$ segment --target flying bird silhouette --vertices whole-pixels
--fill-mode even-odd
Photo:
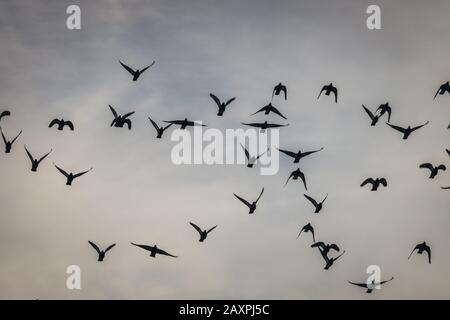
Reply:
[[[236,98],[234,97],[225,102],[221,102],[218,98],[218,97],[211,93],[210,92],[210,97],[214,100],[217,105],[219,110],[218,111],[217,116],[223,116],[223,114],[225,111],[227,106],[235,100]]]
[[[249,152],[241,143],[241,147],[243,148],[245,155],[247,159],[247,166],[248,168],[252,168],[257,160],[262,156],[267,153],[269,149],[263,153],[254,157],[255,156],[250,156]]]
[[[279,151],[293,158],[294,158],[294,163],[299,163],[299,161],[303,158],[307,156],[323,150],[324,149],[323,147],[321,148],[313,151],[303,152],[300,149],[297,153],[285,150],[280,149],[276,149]]]
[[[444,95],[446,92],[450,94],[450,84],[448,80],[447,82],[441,85],[437,91],[433,99],[434,100],[438,94],[440,95]]]
[[[309,232],[311,233],[313,238],[313,242],[315,242],[315,235],[313,225],[312,227],[311,223],[307,223],[309,224],[304,225],[301,229],[297,237],[297,239],[299,238],[302,232],[306,232],[305,233]]]
[[[305,194],[304,193],[304,197],[310,201],[314,206],[315,208],[315,212],[313,213],[318,213],[322,210],[323,206],[323,204],[327,198],[328,197],[328,193],[326,196],[322,201],[318,203],[316,200],[309,196]]]
[[[0,114],[0,123],[2,119],[2,118],[6,116],[10,116],[11,115],[10,111],[6,110],[4,112],[3,110]]]
[[[383,185],[385,187],[387,187],[387,182],[385,178],[375,178],[377,179],[370,178],[366,178],[368,179],[364,180],[360,187],[364,187],[367,184],[372,184],[372,188],[371,191],[377,191],[378,187],[381,185]]]
[[[33,157],[27,148],[25,144],[24,146],[25,150],[32,164],[31,171],[36,172],[38,167],[42,160],[43,161],[52,151],[52,149],[46,154],[39,159]]]
[[[154,127],[157,132],[157,138],[160,139],[161,139],[163,134],[165,130],[172,126],[172,124],[170,124],[164,127],[165,126],[160,127],[157,125],[155,121],[153,121],[149,116],[148,118]]]
[[[177,120],[165,121],[165,120],[162,122],[178,125],[180,125],[180,129],[184,129],[188,126],[203,126],[203,127],[207,126],[193,121],[189,121],[186,117],[184,120]]]
[[[122,128],[125,124],[127,125],[129,130],[131,130],[132,126],[131,120],[127,118],[130,116],[134,114],[136,112],[130,112],[123,115],[118,115],[115,109],[110,105],[108,106],[113,114],[114,118],[110,125],[110,127],[115,126],[113,127]]]
[[[151,246],[147,245],[137,244],[131,242],[132,245],[139,247],[150,252],[150,257],[156,257],[157,254],[169,256],[175,258],[179,257],[174,255],[173,255],[163,250],[158,248],[157,245]]]
[[[370,118],[372,122],[371,121],[371,126],[375,126],[377,123],[380,117],[381,116],[373,114],[370,110],[363,105],[362,106]]]
[[[58,125],[57,130],[62,131],[66,125],[67,126],[68,126],[71,131],[74,131],[74,126],[72,122],[70,121],[66,121],[63,119],[54,119],[50,122],[49,127],[50,128],[51,128],[55,125]]]
[[[0,126],[0,130],[5,146],[5,153],[10,153],[13,145],[14,143],[21,134],[22,133],[22,129],[19,133],[12,141],[7,140],[5,136],[1,127]]]
[[[104,260],[105,256],[106,253],[110,250],[116,245],[115,243],[109,246],[104,250],[100,250],[98,246],[94,243],[90,241],[87,242],[95,249],[98,254],[98,261],[100,262]]]
[[[325,95],[329,96],[332,92],[334,94],[335,98],[335,103],[337,103],[338,97],[338,91],[336,87],[335,88],[331,82],[329,85],[324,85],[321,90],[317,98],[318,100],[323,92],[325,91]]]
[[[446,149],[446,151],[449,157],[450,157],[450,150],[448,149]]]
[[[251,116],[257,114],[261,112],[264,112],[266,116],[267,115],[271,112],[276,114],[285,119],[287,119],[286,117],[282,115],[280,111],[275,107],[273,106],[271,102],[269,104],[263,107],[256,112],[252,114],[251,115]]]
[[[439,166],[434,166],[430,163],[424,163],[420,165],[419,168],[423,168],[428,169],[430,170],[430,174],[429,179],[434,179],[440,170],[444,171],[446,170],[446,166],[442,164],[438,165]]]
[[[291,173],[288,178],[285,184],[285,186],[286,186],[290,179],[297,180],[299,178],[301,179],[303,183],[306,190],[307,190],[307,187],[304,173],[298,168],[295,171],[291,172]]]
[[[264,191],[264,188],[262,188],[262,190],[257,199],[250,204],[249,202],[239,196],[235,194],[233,195],[249,208],[249,214],[253,214],[256,209],[256,206]]]
[[[241,123],[241,124],[254,127],[260,128],[263,133],[266,129],[271,128],[284,127],[289,125],[290,124],[283,125],[279,124],[275,124],[269,123],[266,121],[263,123]]]
[[[388,280],[382,281],[378,283],[375,283],[375,279],[374,281],[373,279],[370,287],[367,283],[356,283],[349,281],[348,282],[353,285],[368,289],[367,290],[366,293],[372,293],[372,292],[375,288],[393,280],[395,278],[393,277],[392,277]]]
[[[72,173],[68,173],[59,167],[53,162],[54,166],[66,177],[67,181],[66,180],[66,185],[72,185],[73,180],[91,171],[93,169],[92,166],[89,170],[75,174]]]
[[[272,97],[272,101],[274,97],[274,95],[280,95],[281,92],[285,93],[284,94],[285,100],[287,100],[287,89],[285,85],[284,86],[281,82],[275,86],[273,90]]]
[[[324,268],[326,270],[328,270],[334,263],[336,261],[343,255],[345,254],[345,251],[341,254],[339,256],[330,258],[327,253],[324,253],[323,248],[322,250],[321,246],[317,246],[321,254],[321,255],[324,260],[326,264]]]
[[[217,227],[217,225],[213,227],[208,230],[203,230],[198,226],[195,224],[191,222],[189,222],[192,227],[199,233],[200,237],[199,242],[203,242],[207,237],[207,235]]]
[[[154,60],[151,64],[144,68],[140,70],[138,69],[134,70],[128,66],[123,63],[119,60],[119,62],[133,77],[132,81],[137,81],[137,80],[148,68],[152,67],[155,63],[155,61]]]
[[[379,118],[381,118],[387,111],[388,115],[388,122],[390,122],[391,112],[392,114],[392,108],[390,107],[388,102],[384,103],[386,104],[382,104],[377,108],[376,112],[379,112]]]
[[[427,245],[425,241],[421,243],[416,245],[414,249],[412,251],[408,258],[409,260],[416,249],[418,254],[422,254],[425,252],[427,253],[428,257],[429,264],[431,264],[431,248]]]
[[[330,251],[332,249],[338,252],[340,251],[339,247],[335,244],[326,244],[323,242],[316,242],[311,245],[311,248],[320,248],[322,254],[327,255]]]
[[[429,123],[429,121],[427,121],[427,122],[421,125],[411,128],[411,126],[409,126],[406,128],[405,128],[387,123],[386,124],[392,128],[402,133],[403,133],[403,140],[407,140],[411,133],[421,128]]]

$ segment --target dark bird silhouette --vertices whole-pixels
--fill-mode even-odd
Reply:
[[[281,92],[285,93],[284,94],[285,100],[287,100],[287,89],[285,85],[284,86],[281,82],[275,86],[273,90],[272,97],[272,101],[274,97],[274,95],[280,95]]]
[[[319,249],[319,250],[323,259],[325,260],[326,264],[324,268],[326,270],[328,270],[334,263],[336,261],[343,255],[345,254],[345,251],[341,254],[339,256],[330,258],[327,253],[324,253],[323,249],[319,246],[316,247]]]
[[[420,165],[419,168],[423,168],[428,169],[430,170],[430,174],[429,179],[434,179],[440,170],[444,171],[446,170],[446,166],[442,164],[438,165],[439,166],[434,166],[430,163],[424,163]]]
[[[207,125],[201,124],[193,121],[189,121],[186,117],[184,120],[178,120],[164,121],[162,122],[169,123],[177,125],[180,125],[180,129],[184,129],[188,126],[201,126],[205,127]]]
[[[407,140],[411,133],[421,128],[429,123],[429,121],[427,121],[427,122],[422,125],[421,125],[411,128],[411,126],[409,126],[406,128],[401,127],[397,126],[387,123],[386,124],[392,128],[402,133],[403,133],[403,140]]]
[[[144,68],[140,70],[138,69],[134,70],[128,66],[123,63],[119,60],[120,64],[133,76],[133,81],[137,81],[138,78],[149,68],[155,64],[155,62],[154,60],[151,64]]]
[[[244,125],[260,128],[262,132],[263,131],[269,128],[273,128],[282,127],[288,126],[290,124],[283,125],[279,124],[275,124],[269,123],[266,121],[263,123],[240,123]]]
[[[67,179],[66,185],[72,185],[72,183],[74,179],[79,177],[87,173],[93,169],[92,166],[89,170],[75,174],[71,173],[68,173],[59,167],[54,163],[53,163],[54,165]]]
[[[311,233],[313,238],[313,242],[315,242],[315,235],[313,225],[312,227],[311,223],[307,223],[309,224],[304,225],[301,229],[297,237],[297,239],[299,238],[302,232],[309,232]]]
[[[316,242],[311,245],[311,248],[320,248],[322,253],[326,255],[330,252],[331,249],[336,250],[334,251],[338,252],[340,251],[339,247],[335,244],[326,244],[323,242]]]
[[[335,88],[331,82],[329,85],[324,85],[321,90],[317,98],[318,100],[323,92],[325,91],[325,95],[329,96],[332,92],[333,93],[335,97],[335,101],[337,104],[338,96],[338,91],[336,87]]]
[[[256,112],[252,114],[251,115],[251,116],[257,114],[261,112],[264,112],[266,116],[267,115],[271,112],[275,113],[276,114],[285,119],[287,119],[286,117],[282,115],[280,111],[275,107],[273,106],[271,102],[269,104],[263,107]]]
[[[165,130],[172,126],[172,124],[170,124],[164,127],[165,126],[159,127],[149,116],[148,118],[154,127],[157,132],[157,138],[160,139],[161,139],[163,134]]]
[[[257,202],[258,202],[262,195],[264,191],[264,188],[262,188],[262,190],[260,194],[257,199],[250,204],[249,202],[239,196],[235,194],[233,195],[249,208],[249,214],[253,214],[256,209]]]
[[[366,293],[372,293],[372,292],[375,288],[393,280],[395,278],[393,277],[392,277],[388,280],[382,281],[378,283],[375,283],[375,279],[374,281],[373,279],[370,287],[367,283],[356,283],[349,281],[348,282],[353,285],[368,289],[367,290]]]
[[[441,187],[441,189],[445,190],[449,190],[450,188],[450,187]]]
[[[306,190],[307,190],[307,187],[304,173],[298,168],[295,171],[291,172],[291,173],[288,178],[285,184],[285,186],[286,186],[290,179],[297,180],[299,178],[301,179],[303,183]]]
[[[427,245],[425,241],[423,243],[419,244],[418,243],[412,251],[408,258],[409,260],[416,249],[418,254],[423,254],[423,252],[426,252],[428,255],[428,260],[430,265],[431,263],[431,248]]]
[[[210,97],[214,100],[217,105],[219,110],[218,111],[217,116],[223,116],[223,114],[225,111],[227,106],[235,100],[236,98],[234,97],[225,102],[224,103],[219,100],[214,94],[210,93]]]
[[[379,112],[379,118],[381,118],[387,111],[388,115],[388,122],[390,122],[391,112],[392,114],[392,108],[390,107],[388,102],[384,103],[386,104],[382,104],[377,108],[376,112]]]
[[[446,149],[446,151],[449,157],[450,157],[450,150],[448,149]]]
[[[304,197],[310,201],[314,206],[315,208],[315,212],[313,213],[318,213],[322,210],[323,206],[323,204],[327,198],[328,197],[328,193],[326,196],[322,201],[318,203],[316,200],[309,196],[305,194],[304,193]]]
[[[366,112],[369,116],[372,122],[371,121],[371,126],[375,126],[377,123],[380,117],[379,115],[375,115],[367,108],[363,105],[362,106]]]
[[[52,149],[46,154],[39,159],[33,157],[27,148],[25,144],[24,146],[25,150],[32,164],[31,171],[36,172],[38,167],[42,160],[43,161],[52,151]]]
[[[267,153],[269,149],[265,152],[261,154],[256,156],[257,157],[251,156],[250,156],[249,152],[241,143],[241,147],[243,148],[245,155],[247,159],[247,166],[248,168],[252,168],[257,160],[266,153]]]
[[[12,148],[12,146],[19,136],[21,135],[22,131],[22,129],[19,133],[12,141],[7,140],[5,136],[1,127],[0,126],[0,130],[5,146],[5,153],[10,153]]]
[[[113,244],[108,247],[104,250],[100,250],[98,246],[94,243],[90,241],[87,242],[95,249],[98,254],[98,260],[99,262],[103,261],[106,253],[113,248],[116,244]]]
[[[127,125],[129,130],[131,130],[132,126],[132,124],[130,119],[127,118],[135,113],[136,112],[130,112],[123,115],[118,115],[115,109],[110,105],[109,106],[109,107],[114,116],[114,118],[110,125],[112,128],[112,126],[116,127],[121,128],[126,124]]]
[[[67,126],[68,126],[71,131],[74,131],[74,126],[72,122],[70,121],[66,121],[63,119],[54,119],[50,122],[49,127],[50,128],[51,128],[55,125],[58,125],[57,129],[60,131],[62,131],[66,125]]]
[[[372,184],[372,188],[371,191],[377,191],[378,187],[381,185],[383,185],[385,187],[387,187],[387,182],[385,178],[377,178],[375,179],[371,178],[367,178],[360,186],[360,187],[364,187],[365,185],[369,183]]]
[[[6,110],[4,112],[3,110],[0,114],[0,120],[1,122],[2,118],[6,116],[10,116],[11,115],[10,111]]]
[[[434,100],[438,94],[440,95],[444,95],[446,92],[450,94],[450,84],[448,80],[447,82],[441,85],[437,91],[434,97]]]
[[[207,237],[207,235],[217,227],[217,225],[208,230],[203,230],[195,224],[191,222],[190,221],[190,225],[200,234],[200,237],[199,242],[203,242]]]
[[[169,256],[175,258],[179,257],[174,255],[173,255],[163,250],[158,248],[157,245],[151,246],[147,245],[137,244],[131,242],[132,245],[139,247],[150,252],[150,257],[156,257],[157,254]]]
[[[324,149],[323,147],[321,148],[313,151],[303,152],[300,149],[297,153],[285,150],[280,149],[276,149],[279,151],[293,158],[294,158],[294,163],[299,163],[299,161],[303,158],[307,156],[323,150]]]

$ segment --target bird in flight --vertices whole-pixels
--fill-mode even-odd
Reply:
[[[25,150],[32,164],[32,166],[31,171],[36,172],[38,167],[42,160],[43,161],[52,151],[52,149],[46,154],[39,159],[33,157],[27,148],[25,144],[24,146]]]
[[[151,246],[147,245],[137,244],[131,242],[132,245],[139,247],[150,252],[150,257],[156,257],[157,254],[168,256],[175,258],[179,257],[174,255],[173,255],[163,250],[158,248],[157,245]]]
[[[157,125],[155,121],[153,121],[149,116],[148,118],[154,127],[157,132],[157,138],[160,139],[161,139],[163,134],[165,130],[172,126],[172,124],[170,124],[164,127],[165,126],[160,127]]]
[[[57,129],[60,131],[62,131],[66,125],[67,126],[68,126],[71,131],[74,131],[74,126],[72,122],[70,121],[66,121],[63,119],[54,119],[50,122],[49,127],[50,128],[51,128],[55,125],[58,125]]]
[[[338,96],[338,91],[336,87],[335,88],[331,82],[329,85],[324,85],[321,90],[317,98],[318,100],[323,92],[325,91],[325,95],[329,96],[332,92],[333,93],[335,97],[335,101],[337,104]]]
[[[128,66],[123,63],[119,60],[119,62],[133,77],[132,81],[137,81],[137,80],[148,68],[152,67],[155,63],[155,61],[154,60],[151,64],[144,68],[140,70],[138,69],[134,70]]]
[[[223,114],[225,111],[227,106],[235,100],[236,98],[234,97],[225,102],[221,102],[218,98],[218,97],[211,93],[210,92],[210,97],[214,100],[217,105],[219,110],[218,111],[217,116],[223,116]]]
[[[5,146],[5,153],[10,153],[12,148],[12,146],[19,136],[21,135],[22,131],[22,129],[19,133],[12,141],[7,140],[5,136],[1,127],[0,126],[0,130]]]
[[[257,203],[261,197],[264,191],[264,188],[262,188],[262,190],[257,199],[250,204],[249,202],[239,196],[235,194],[233,195],[249,208],[249,214],[253,214],[256,209]]]
[[[388,115],[388,122],[390,122],[391,112],[392,114],[392,108],[390,107],[388,102],[384,103],[386,104],[382,104],[377,108],[376,112],[379,112],[379,118],[381,118],[387,111]]]
[[[316,200],[306,194],[304,194],[304,197],[310,201],[314,206],[315,208],[315,212],[313,213],[318,213],[322,210],[323,206],[323,204],[327,198],[328,197],[328,193],[326,196],[322,201],[318,203]]]
[[[65,176],[67,180],[66,185],[72,185],[73,180],[91,171],[93,169],[92,166],[89,170],[75,174],[71,173],[68,173],[59,167],[53,162],[54,166]]]
[[[339,247],[335,244],[326,244],[323,242],[316,242],[311,245],[311,248],[320,248],[322,253],[326,255],[330,252],[331,249],[336,250],[334,251],[338,252],[340,251]]]
[[[375,288],[393,280],[395,278],[393,277],[392,277],[388,280],[382,281],[378,283],[375,283],[375,280],[372,280],[372,282],[370,286],[366,283],[356,283],[348,281],[350,284],[364,288],[368,289],[367,290],[366,293],[372,293],[372,292]]]
[[[1,112],[0,115],[0,121],[1,121],[3,117],[8,116],[12,115],[11,114],[10,111],[6,110],[5,110]]]
[[[442,164],[438,165],[439,166],[434,166],[430,163],[424,163],[420,165],[419,168],[423,168],[428,169],[430,170],[430,174],[429,179],[434,179],[440,170],[444,171],[446,170],[446,166]]]
[[[127,118],[135,113],[136,112],[130,112],[123,115],[118,115],[115,109],[110,105],[109,106],[109,107],[114,116],[114,118],[112,122],[111,123],[110,127],[114,126],[115,127],[122,128],[125,124],[127,125],[129,130],[131,130],[132,124],[130,119]]]
[[[269,104],[263,107],[256,112],[252,114],[251,115],[251,116],[257,114],[261,112],[264,112],[266,116],[267,115],[271,112],[275,113],[276,114],[285,119],[287,119],[286,117],[282,115],[280,111],[275,107],[273,106],[271,102]]]
[[[303,183],[306,190],[307,190],[307,187],[304,173],[298,168],[295,171],[291,172],[291,173],[288,178],[285,184],[285,186],[286,186],[290,179],[297,180],[299,178],[301,179]]]
[[[180,129],[184,129],[188,126],[201,126],[205,127],[206,125],[192,121],[190,121],[186,118],[183,120],[179,120],[165,121],[165,120],[162,122],[178,125],[180,125]]]
[[[269,123],[266,121],[263,123],[241,123],[241,124],[254,127],[260,128],[263,133],[266,129],[271,128],[284,127],[289,125],[290,124],[283,125],[279,124],[275,124]]]
[[[411,133],[419,129],[428,124],[429,124],[429,121],[427,121],[427,122],[421,125],[414,127],[409,126],[406,128],[405,128],[387,123],[386,124],[392,128],[402,133],[403,133],[403,140],[407,140]]]
[[[448,80],[447,82],[441,85],[437,91],[434,97],[434,100],[438,94],[440,95],[444,95],[446,92],[450,94],[450,84]]]
[[[297,239],[299,238],[302,232],[309,232],[311,233],[313,238],[313,242],[315,242],[315,235],[313,225],[312,227],[311,223],[309,223],[305,225],[300,229],[299,235],[298,233]]]
[[[368,179],[364,180],[360,187],[364,187],[367,184],[372,184],[372,188],[371,191],[377,191],[378,187],[381,185],[383,185],[385,187],[387,187],[387,182],[385,178],[375,178],[377,179],[370,178],[366,178]]]
[[[285,100],[287,100],[287,89],[285,85],[284,86],[281,82],[275,86],[273,90],[272,97],[272,101],[274,97],[274,95],[280,95],[281,92],[285,93],[284,94]]]
[[[375,126],[377,123],[380,117],[381,116],[373,114],[370,110],[363,105],[362,106],[370,118],[372,122],[371,121],[371,126]]]
[[[285,150],[280,149],[276,149],[279,151],[293,158],[294,158],[294,163],[299,163],[299,161],[303,158],[307,156],[323,150],[324,149],[323,147],[321,148],[313,151],[303,152],[300,149],[297,153]]]
[[[99,262],[103,261],[106,253],[110,250],[116,245],[115,243],[109,246],[104,250],[100,250],[98,246],[94,243],[90,241],[87,242],[95,249],[98,254],[98,260]]]
[[[423,252],[426,252],[428,256],[428,260],[430,265],[431,263],[431,248],[427,245],[425,241],[423,243],[417,244],[413,250],[412,251],[408,258],[409,260],[416,249],[418,254],[423,254]]]
[[[324,259],[326,264],[324,268],[326,270],[328,270],[334,263],[336,261],[343,255],[345,254],[345,251],[341,254],[339,256],[330,258],[327,253],[324,253],[323,249],[319,246],[316,247],[319,249],[319,250],[323,259]]]
[[[247,159],[247,166],[248,168],[252,168],[257,160],[262,156],[267,153],[269,149],[263,153],[254,157],[255,156],[250,156],[249,152],[241,143],[241,146],[244,151],[245,155]]]
[[[203,230],[198,226],[195,224],[191,222],[189,222],[192,227],[199,233],[200,237],[199,242],[203,242],[207,237],[207,235],[217,227],[217,225],[213,227],[208,230]]]

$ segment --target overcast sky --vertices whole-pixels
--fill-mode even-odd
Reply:
[[[423,162],[450,164],[444,149],[449,147],[450,96],[433,97],[439,85],[450,79],[450,32],[449,1],[375,1],[381,8],[382,30],[371,31],[366,28],[366,7],[374,1],[345,0],[275,1],[8,1],[0,1],[0,110],[9,109],[13,115],[2,119],[1,126],[9,138],[23,130],[11,153],[0,155],[0,298],[51,299],[261,299],[450,298],[450,194],[439,187],[450,185],[449,171],[429,181],[427,171],[417,168]],[[290,126],[280,130],[280,147],[291,150],[326,149],[300,162],[308,183],[308,194],[318,199],[330,194],[322,212],[315,216],[301,183],[293,182],[284,187],[288,174],[298,167],[283,155],[278,175],[261,176],[257,167],[251,170],[243,166],[174,166],[169,155],[174,144],[168,135],[159,140],[148,120],[195,119],[221,130],[240,127],[240,122],[267,119],[263,116],[248,116],[270,101],[273,86],[281,81],[289,87],[288,101],[275,97],[275,104],[288,119]],[[412,134],[406,142],[382,121],[374,128],[360,105],[364,104],[372,110],[388,101],[393,109],[391,122],[405,127],[430,121],[430,125]],[[327,272],[318,251],[309,247],[312,239],[308,233],[296,240],[299,228],[310,221],[315,228],[317,240],[336,243],[347,253]],[[383,280],[395,276],[395,280],[370,296],[346,281],[365,282],[367,265],[380,265]],[[134,111],[132,131],[108,127],[113,118],[107,104],[113,105],[119,113]],[[82,30],[69,32],[66,27],[66,6],[76,3],[81,7]],[[82,290],[66,290],[66,267],[75,264],[82,268]],[[79,172],[94,166],[93,171],[66,187],[64,177],[52,166],[53,161],[70,171]],[[145,251],[130,245],[130,241],[158,246],[181,257],[149,257]],[[222,119],[216,116],[217,109],[209,95],[212,91],[222,98],[237,97]],[[376,193],[358,186],[366,177],[386,177],[389,186]],[[254,215],[250,215],[232,193],[254,200],[263,186],[266,190]],[[156,60],[156,64],[135,83],[117,60],[139,68]],[[41,165],[37,173],[32,173],[23,143],[37,158],[53,148],[53,153]],[[432,246],[432,265],[420,254],[407,259],[414,245],[425,240]],[[103,245],[118,243],[100,264],[87,240]],[[48,123],[55,117],[74,121],[75,132],[48,129]],[[332,82],[340,89],[338,105],[329,96],[316,99],[322,85]],[[205,228],[219,225],[201,244],[189,220]],[[269,120],[280,122],[280,118],[270,114]]]

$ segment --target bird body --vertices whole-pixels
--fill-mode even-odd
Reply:
[[[269,128],[273,128],[282,127],[288,126],[290,124],[283,125],[279,124],[275,124],[269,123],[266,121],[263,123],[241,123],[244,125],[260,128],[261,131],[263,132]]]
[[[49,127],[50,128],[51,128],[55,125],[58,125],[57,130],[61,131],[63,130],[65,126],[70,127],[68,128],[72,131],[74,131],[74,126],[72,122],[70,121],[66,121],[63,119],[54,119],[50,122]]]

